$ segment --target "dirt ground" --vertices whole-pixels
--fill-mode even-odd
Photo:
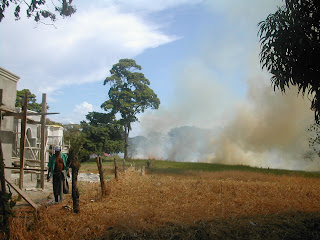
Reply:
[[[27,196],[36,203],[41,204],[43,204],[43,202],[47,202],[50,203],[50,201],[54,200],[52,184],[52,182],[45,181],[45,185],[44,189],[37,187],[37,175],[35,174],[25,174],[24,177],[23,189]],[[13,195],[13,199],[17,200],[16,201],[16,207],[27,205],[27,203],[24,199],[18,200],[18,196],[17,192],[13,189],[10,189]],[[14,184],[18,186],[19,184],[19,174],[11,174],[11,180]]]
[[[46,179],[44,189],[37,187],[37,174],[25,174],[24,178],[24,182],[23,189],[30,199],[40,206],[49,205],[54,204],[54,197],[53,192],[52,179],[48,182]],[[99,181],[99,176],[95,174],[89,172],[87,173],[80,173],[78,177],[78,181],[95,182]],[[19,200],[18,195],[14,189],[10,189],[13,195],[13,199],[16,200],[16,204],[15,208],[19,208],[19,207],[28,205],[24,199]],[[19,180],[19,174],[12,174],[11,179],[13,183],[18,186]],[[71,178],[67,179],[71,190]],[[64,204],[64,202],[61,203]]]

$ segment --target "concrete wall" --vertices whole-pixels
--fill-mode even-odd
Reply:
[[[35,159],[33,153],[32,155],[32,151],[27,147],[40,147],[40,146],[41,145],[36,143],[40,143],[40,128],[41,128],[40,124],[32,123],[27,123],[26,128],[26,139],[25,148],[26,146],[25,153],[25,159]],[[21,120],[19,119],[14,119],[14,129],[18,132],[16,142],[13,143],[17,145],[12,147],[15,151],[12,152],[15,157],[19,157],[19,153],[15,150],[20,148],[21,128]],[[16,112],[19,112],[19,108],[18,111]],[[35,150],[34,153],[36,153]],[[30,142],[30,146],[29,145]]]
[[[15,103],[16,99],[17,83],[20,77],[17,76],[5,69],[0,67],[0,89],[3,89],[2,105],[0,106],[15,111]],[[1,128],[0,135],[2,143],[3,155],[5,160],[4,162],[6,166],[11,166],[12,150],[13,144],[15,137],[13,131],[13,124],[14,118],[6,116],[1,121]],[[11,171],[6,169],[5,172],[6,177],[10,179]]]

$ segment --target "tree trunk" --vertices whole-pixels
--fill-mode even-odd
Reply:
[[[118,180],[118,167],[117,162],[115,157],[114,160],[114,165],[115,179]]]
[[[105,183],[103,170],[102,165],[102,161],[100,156],[98,157],[97,158],[97,163],[99,172],[101,187],[101,191],[102,197],[105,197],[107,194],[106,187]]]
[[[70,162],[71,167],[72,171],[72,191],[73,207],[73,211],[74,213],[78,213],[80,212],[79,197],[79,191],[77,185],[77,179],[79,170],[81,166],[77,156],[76,157],[75,150],[71,148],[70,148],[69,152],[69,156],[68,159]]]
[[[78,162],[72,164],[72,192],[73,206],[73,210],[75,213],[79,213],[80,212],[79,199],[79,191],[77,185],[77,180],[78,174],[80,167],[80,163]]]

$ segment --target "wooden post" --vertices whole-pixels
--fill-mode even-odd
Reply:
[[[10,226],[8,214],[9,214],[7,207],[8,202],[6,200],[6,194],[7,196],[6,190],[5,179],[5,175],[4,166],[5,168],[3,156],[2,147],[1,136],[0,138],[0,185],[1,183],[0,202],[1,209],[2,221],[3,221],[1,225],[4,227],[0,229],[2,230],[6,239],[10,239]],[[0,89],[0,105],[2,105],[2,103],[3,89]],[[0,130],[1,132],[1,128],[2,112],[0,109]]]
[[[41,188],[44,189],[45,177],[45,167],[46,141],[45,127],[46,121],[46,115],[44,114],[42,115],[41,116],[41,143],[40,158],[41,172],[40,176]],[[42,98],[42,113],[46,113],[46,95],[47,94],[43,93]]]
[[[4,104],[3,103],[2,101],[3,95],[3,89],[0,89],[0,105]]]
[[[101,189],[102,197],[106,196],[106,188],[104,179],[104,175],[102,167],[102,161],[100,156],[96,158],[97,163],[99,172],[101,187]]]
[[[115,157],[114,160],[114,165],[115,179],[118,180],[118,167],[117,162]]]
[[[24,174],[24,161],[25,143],[26,133],[27,115],[28,97],[28,92],[25,92],[24,102],[23,109],[23,116],[21,120],[21,127],[20,146],[20,173],[19,188],[21,189],[23,188]]]
[[[73,207],[73,211],[74,213],[78,213],[80,212],[79,197],[79,192],[77,184],[77,179],[79,170],[81,166],[80,162],[78,158],[78,154],[75,149],[74,146],[71,146],[69,150],[69,154],[68,159],[70,162],[72,170],[72,191]]]

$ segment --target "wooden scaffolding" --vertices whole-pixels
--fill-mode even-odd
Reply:
[[[40,185],[42,189],[44,189],[45,177],[46,165],[45,167],[46,157],[47,144],[46,127],[46,115],[53,114],[59,114],[57,113],[47,113],[46,94],[42,94],[42,111],[39,113],[31,112],[27,110],[28,106],[28,92],[25,93],[24,102],[22,112],[17,112],[10,109],[3,104],[2,97],[3,89],[0,89],[0,131],[1,129],[1,123],[2,117],[11,116],[17,119],[21,119],[21,129],[19,133],[18,127],[13,131],[16,140],[14,150],[16,154],[12,159],[13,166],[5,166],[5,168],[10,169],[16,170],[20,173],[19,182],[19,187],[22,191],[23,188],[24,176],[25,173],[36,173],[40,175]],[[40,132],[40,142],[36,143],[36,146],[31,146],[30,140],[26,136],[27,123],[40,124],[41,127]],[[16,189],[13,184],[10,180],[6,179],[7,183],[11,185],[24,199],[32,205],[34,205],[27,200],[27,196],[23,196],[23,192]],[[40,122],[37,122],[30,118],[30,116],[41,116]],[[25,158],[26,149],[28,149],[31,154],[31,158]],[[19,141],[18,135],[20,135],[20,143],[18,148],[17,140]]]

